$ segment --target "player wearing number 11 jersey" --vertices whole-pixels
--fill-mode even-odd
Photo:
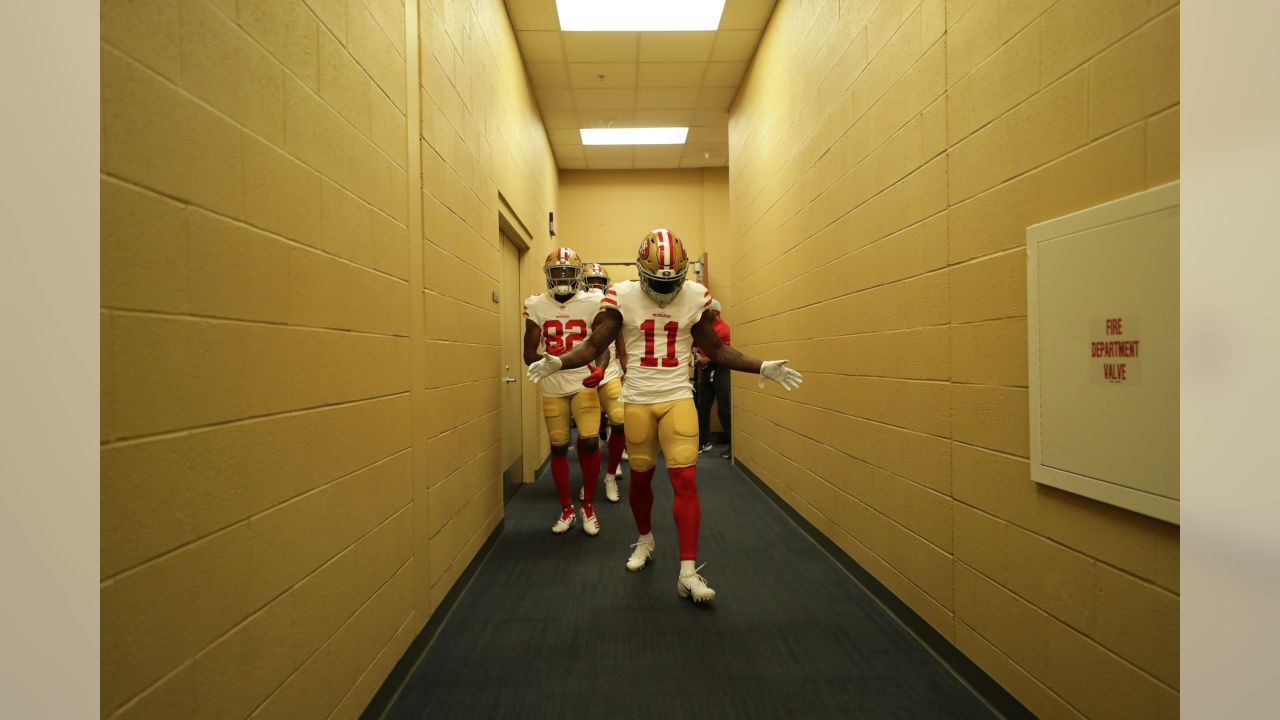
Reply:
[[[659,447],[663,453],[675,495],[673,513],[678,535],[681,565],[677,586],[678,595],[702,603],[716,597],[696,566],[700,508],[696,485],[699,428],[688,373],[693,340],[714,362],[734,370],[758,373],[790,390],[801,385],[801,374],[785,366],[786,360],[761,362],[721,343],[704,311],[711,303],[710,293],[700,284],[685,279],[689,262],[682,242],[667,229],[652,230],[639,247],[637,265],[640,280],[618,283],[603,299],[590,336],[566,354],[548,354],[528,368],[531,381],[544,381],[567,369],[580,368],[603,355],[621,331],[629,358],[626,384],[623,391],[626,441],[631,463],[630,503],[640,536],[626,565],[633,572],[646,567],[656,547],[651,528],[652,482]]]
[[[589,535],[598,535],[600,527],[593,503],[600,466],[599,442],[600,404],[595,387],[603,376],[603,371],[580,367],[549,375],[542,382],[543,413],[551,445],[551,468],[562,510],[551,531],[559,535],[569,530],[577,518],[571,499],[569,462],[567,456],[571,417],[577,425],[579,436],[577,449],[583,480],[581,519],[584,531]],[[544,262],[548,290],[525,300],[524,313],[525,321],[524,358],[526,364],[538,362],[541,355],[537,352],[540,342],[548,356],[558,356],[568,352],[588,336],[588,328],[598,309],[602,295],[599,291],[585,292],[581,284],[582,262],[572,249],[561,247],[549,254]]]

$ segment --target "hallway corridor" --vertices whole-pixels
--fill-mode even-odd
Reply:
[[[699,456],[699,489],[703,509],[700,554],[707,562],[704,573],[719,593],[714,603],[698,606],[675,595],[676,543],[671,511],[672,491],[663,469],[655,478],[654,530],[659,549],[651,566],[633,575],[622,566],[635,535],[623,481],[623,502],[600,504],[602,534],[591,539],[576,527],[563,537],[547,531],[558,503],[548,474],[520,490],[506,507],[506,526],[384,717],[397,720],[413,718],[560,718],[581,713],[611,720],[630,718],[982,718],[997,717],[933,655],[763,494],[746,475],[718,456],[719,449]],[[580,487],[580,475],[574,467],[574,488]]]
[[[672,3],[532,0],[115,0],[101,4],[98,62],[100,279],[96,286],[98,498],[101,720],[341,720],[389,718],[977,717],[1024,712],[1049,720],[1175,720],[1181,695],[1179,430],[1180,4],[1177,0],[687,0]],[[600,503],[601,536],[548,531],[572,511],[539,468],[564,452],[572,419],[586,441],[568,467],[592,467],[597,412],[625,435],[640,468],[661,456],[677,469],[683,527],[692,528],[693,461],[703,510],[698,562],[716,597],[709,608],[680,600],[671,485],[664,470],[655,477],[656,565],[632,575],[623,567],[638,534],[626,503]],[[728,377],[728,412],[701,428],[692,392]],[[664,11],[578,22],[580,8]],[[697,443],[723,431],[736,466]],[[387,698],[418,663],[393,705]]]

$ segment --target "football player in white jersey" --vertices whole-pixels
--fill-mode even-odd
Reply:
[[[595,486],[601,468],[598,437],[601,411],[596,387],[604,374],[602,369],[579,366],[542,377],[543,412],[551,445],[551,468],[562,510],[551,530],[559,535],[569,530],[577,519],[571,498],[568,446],[571,416],[580,432],[577,447],[583,482],[581,517],[583,529],[589,535],[597,535],[601,528],[593,506]],[[584,290],[581,283],[582,264],[578,254],[569,248],[561,247],[549,254],[543,263],[548,291],[529,297],[524,304],[525,330],[523,358],[527,365],[540,362],[539,343],[543,345],[546,356],[555,357],[566,353],[588,337],[589,327],[603,297],[600,292]]]
[[[626,364],[626,357],[622,337],[618,336],[612,347],[612,352],[602,380],[598,388],[600,403],[610,427],[607,448],[604,486],[606,498],[611,502],[618,502],[620,498],[617,482],[621,477],[620,466],[622,452],[625,448],[624,415],[624,406],[620,398]],[[604,267],[598,263],[584,264],[583,281],[589,290],[607,291],[611,283],[611,279]]]
[[[756,373],[791,390],[803,382],[800,373],[786,366],[787,360],[760,361],[745,355],[736,349],[722,344],[704,313],[712,301],[708,289],[685,278],[689,262],[682,242],[667,229],[656,229],[647,234],[638,251],[637,268],[640,280],[620,282],[606,293],[589,337],[568,353],[547,356],[529,366],[529,379],[538,383],[568,369],[580,368],[600,358],[620,333],[631,356],[623,392],[626,440],[631,466],[629,499],[640,536],[626,565],[629,570],[638,571],[647,565],[655,549],[650,519],[653,499],[651,484],[659,446],[664,456],[675,494],[673,513],[677,528],[681,563],[677,585],[678,596],[703,603],[716,597],[696,565],[700,510],[696,486],[696,461],[698,453],[698,422],[688,375],[693,340],[715,363],[734,370]]]

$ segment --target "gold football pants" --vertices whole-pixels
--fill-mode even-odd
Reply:
[[[622,384],[620,378],[615,378],[607,383],[601,384],[598,388],[600,404],[611,425],[624,425],[624,405],[620,399]]]
[[[654,467],[660,447],[669,469],[695,465],[697,460],[699,427],[695,404],[691,398],[652,404],[625,403],[625,433],[630,466],[633,471],[644,471]]]
[[[601,412],[599,399],[596,389],[584,389],[573,395],[560,397],[543,397],[543,412],[551,445],[556,446],[568,445],[571,416],[578,428],[580,439],[594,438],[598,436]]]

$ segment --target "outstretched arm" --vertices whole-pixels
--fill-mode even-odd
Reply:
[[[538,350],[541,339],[541,331],[537,323],[530,319],[526,319],[523,353],[523,361],[527,365],[537,362],[542,357]]]
[[[614,348],[620,363],[621,368],[624,374],[627,369],[628,358],[622,338],[620,333],[614,344]]]
[[[742,353],[733,347],[724,345],[716,333],[708,316],[705,313],[691,329],[693,337],[699,348],[709,357],[711,362],[728,367],[733,370],[752,373],[759,373],[763,362]]]
[[[617,336],[621,327],[622,316],[616,309],[604,308],[597,315],[593,323],[591,334],[582,342],[569,351],[559,356],[544,355],[541,359],[530,365],[528,375],[530,380],[536,383],[555,372],[565,369],[573,369],[587,365],[603,355],[607,358],[608,348]]]
[[[612,330],[614,337],[610,340],[602,340],[604,346],[595,361],[598,368],[606,369],[610,362],[611,345],[621,349],[621,315],[616,309],[606,308],[599,311],[593,321],[593,336],[600,325],[605,322],[609,313],[616,322],[616,327]],[[620,361],[625,363],[625,356],[620,354]]]
[[[694,339],[700,347],[714,363],[739,371],[762,374],[759,386],[763,387],[765,378],[776,382],[788,390],[796,389],[803,381],[801,373],[785,366],[788,360],[779,360],[761,361],[746,355],[734,348],[723,344],[713,328],[710,318],[705,314],[691,329]]]

